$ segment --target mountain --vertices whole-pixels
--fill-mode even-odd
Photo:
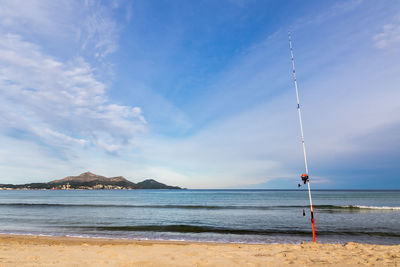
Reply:
[[[33,183],[17,185],[9,184],[0,184],[0,189],[183,189],[176,186],[171,186],[155,181],[157,180],[149,179],[145,180],[136,184],[132,182],[121,176],[108,178],[104,176],[94,174],[90,172],[86,172],[76,176],[68,176],[64,178],[56,180],[53,180],[47,183]]]
[[[50,181],[48,184],[53,185],[61,185],[69,183],[70,187],[83,186],[94,186],[98,184],[107,185],[120,186],[130,188],[136,188],[135,183],[131,182],[123,177],[121,176],[108,178],[103,176],[97,175],[90,172],[86,172],[76,176],[69,176],[62,179]]]
[[[145,180],[136,184],[136,188],[139,189],[181,189],[180,187],[174,186],[169,186],[162,183],[156,181],[152,179],[149,179]]]

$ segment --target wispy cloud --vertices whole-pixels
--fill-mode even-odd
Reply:
[[[111,18],[109,12],[108,8],[95,2],[87,2],[86,5],[89,11],[84,20],[82,25],[79,29],[78,35],[80,40],[82,49],[89,51],[93,51],[95,57],[99,60],[103,60],[107,55],[112,53],[116,51],[117,47],[118,31],[116,22]],[[113,2],[112,5],[113,8],[117,8],[119,6]]]
[[[76,53],[76,49],[81,49],[83,53],[96,59],[102,61],[108,55],[116,51],[118,42],[119,29],[116,22],[113,18],[113,12],[118,8],[124,8],[123,4],[116,6],[112,2],[108,3],[101,3],[97,1],[69,1],[65,0],[57,1],[46,0],[40,1],[17,1],[1,1],[0,16],[0,26],[4,32],[14,33],[23,36],[27,41],[38,40],[45,41],[58,46],[62,49],[68,50],[74,48],[72,53]]]
[[[106,56],[115,51],[118,32],[107,8],[96,2],[88,2],[79,8],[79,1],[27,1],[4,1],[0,9],[0,99],[2,115],[1,120],[1,131],[10,134],[24,132],[32,141],[67,149],[72,145],[83,147],[92,145],[102,147],[105,151],[114,153],[131,144],[137,134],[145,129],[146,122],[139,107],[134,107],[112,103],[107,96],[107,84],[98,77],[99,70],[84,57],[89,55],[103,62]],[[63,48],[68,50],[70,45],[83,48],[82,53],[61,54]],[[52,42],[58,42],[56,50],[50,49],[57,57],[48,52],[48,47],[42,45],[49,37]]]
[[[380,48],[381,49],[386,49],[390,48],[397,47],[400,45],[400,17],[396,17],[392,23],[386,24],[383,27],[382,32],[376,34],[373,38],[375,42],[376,47]]]

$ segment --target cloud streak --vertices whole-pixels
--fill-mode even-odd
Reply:
[[[44,52],[44,48],[32,42],[26,40],[19,34],[6,32],[10,29],[18,29],[12,16],[8,20],[3,18],[0,34],[0,99],[2,116],[1,121],[1,130],[11,135],[16,132],[23,132],[34,141],[61,148],[66,148],[71,145],[82,147],[93,145],[102,147],[105,151],[114,153],[131,144],[138,133],[145,130],[146,122],[139,107],[134,107],[112,103],[106,95],[107,85],[96,77],[95,70],[82,56],[76,56],[64,61],[48,55]],[[115,48],[109,40],[114,36],[103,36],[109,29],[105,26],[113,23],[106,21],[102,24],[95,23],[89,30],[92,35],[88,34],[85,43],[94,42],[98,55],[102,59]],[[44,18],[39,20],[38,24],[48,24]],[[8,28],[3,26],[9,24],[13,27]],[[33,17],[28,19],[35,21]]]
[[[376,46],[377,47],[381,49],[393,48],[399,45],[400,43],[400,17],[396,17],[396,19],[391,23],[383,25],[383,31],[377,34],[373,37]]]

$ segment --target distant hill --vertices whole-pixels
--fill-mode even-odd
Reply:
[[[86,172],[76,176],[69,176],[62,179],[50,181],[48,184],[53,185],[61,185],[69,183],[71,187],[82,186],[94,186],[98,184],[120,186],[129,188],[134,189],[136,188],[136,184],[128,180],[121,176],[108,178],[103,176],[97,175],[90,172]],[[161,189],[160,187],[156,189]]]
[[[152,179],[149,179],[145,180],[136,184],[136,188],[139,189],[181,189],[180,187],[174,186],[169,186],[162,183],[156,181]]]
[[[145,180],[136,184],[132,182],[121,176],[108,178],[103,176],[94,174],[90,172],[86,172],[76,176],[68,176],[64,178],[56,180],[51,181],[47,183],[34,183],[18,185],[6,184],[0,184],[0,189],[69,189],[183,189],[177,186],[171,186],[155,181],[157,180],[149,179]]]

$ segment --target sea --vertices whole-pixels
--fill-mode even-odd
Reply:
[[[289,243],[312,242],[312,236],[308,192],[301,190],[38,190],[16,191],[18,190],[0,191],[0,233],[12,234],[128,239],[143,240],[169,240],[234,243]],[[378,244],[400,244],[400,191],[314,190],[312,194],[315,213],[316,237],[319,243],[335,243],[358,242]]]

